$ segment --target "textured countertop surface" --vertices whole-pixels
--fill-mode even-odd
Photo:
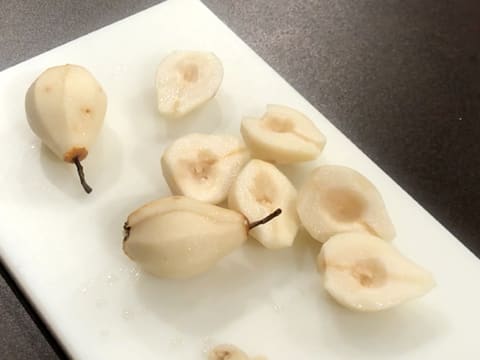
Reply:
[[[249,45],[394,179],[478,256],[480,252],[480,4],[477,0],[296,0],[204,0],[206,4]],[[0,70],[160,2],[144,0],[24,1],[0,0]],[[54,343],[3,269],[0,284],[0,359],[56,359],[63,356],[56,353],[46,339]]]

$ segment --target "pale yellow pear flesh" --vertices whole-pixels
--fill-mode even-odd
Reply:
[[[247,354],[237,347],[232,345],[226,344],[217,346],[209,352],[208,356],[208,360],[250,360]]]
[[[318,259],[318,267],[323,276],[323,281],[325,289],[337,302],[346,307],[353,310],[370,312],[387,309],[423,295],[430,291],[435,285],[435,281],[430,273],[403,256],[395,247],[379,238],[368,234],[354,232],[339,234],[332,237],[322,246]]]
[[[297,210],[302,224],[312,237],[321,242],[325,242],[330,237],[338,233],[356,231],[365,232],[379,237],[386,240],[392,240],[395,236],[395,230],[392,222],[388,214],[382,197],[374,185],[366,178],[356,171],[348,167],[332,165],[323,165],[313,171],[299,190],[297,204]]]
[[[252,153],[252,157],[280,164],[284,164],[308,161],[315,159],[319,156],[325,145],[326,141],[325,137],[310,119],[303,114],[289,107],[278,105],[268,105],[266,113],[260,118],[247,117],[242,120],[241,127],[241,133],[245,141]]]
[[[157,103],[160,114],[169,117],[181,117],[191,112],[214,97],[220,86],[223,78],[223,67],[221,62],[215,54],[209,52],[193,51],[174,51],[163,59],[158,67],[156,77]]]
[[[249,234],[267,248],[271,249],[288,247],[292,245],[298,230],[299,222],[296,210],[296,199],[297,195],[296,190],[287,177],[273,165],[262,160],[252,159],[244,168],[240,173],[230,189],[228,200],[228,204],[229,208],[236,210],[243,214],[251,222],[264,217],[271,213],[278,208],[282,209],[282,214],[268,223],[251,230]]]
[[[227,344],[223,344],[217,346],[208,352],[208,360],[268,360],[266,357],[262,356],[249,357],[246,353],[237,347],[233,345]]]
[[[242,168],[249,158],[249,154],[243,142],[236,137],[228,135],[190,134],[178,139],[165,150],[161,160],[163,175],[173,194],[186,196],[198,200],[214,204],[220,203],[227,198],[229,189]]]
[[[79,65],[64,65],[50,68],[43,72],[28,89],[25,101],[25,106],[28,122],[33,131],[51,151],[64,161],[71,162],[76,158],[80,160],[86,157],[90,148],[96,139],[103,124],[107,106],[107,98],[101,86],[89,71]]]
[[[132,213],[125,224],[125,235],[123,248],[126,254],[148,272],[161,278],[188,278],[202,273],[208,270],[224,257],[243,244],[247,238],[248,224],[244,216],[234,211],[181,196],[172,196],[148,203]]]

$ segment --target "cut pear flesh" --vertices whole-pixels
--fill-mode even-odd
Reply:
[[[244,168],[238,176],[229,193],[228,200],[228,204],[229,208],[236,210],[243,214],[250,221],[254,221],[267,215],[277,208],[282,208],[282,215],[273,220],[269,223],[251,230],[250,235],[268,248],[281,248],[291,246],[294,241],[298,229],[299,223],[296,211],[296,191],[288,178],[273,165],[262,160],[252,159]]]
[[[297,205],[298,214],[301,222],[310,235],[318,241],[324,242],[330,237],[338,233],[354,231],[366,232],[387,240],[392,240],[395,236],[395,229],[386,210],[384,202],[380,194],[374,185],[362,175],[351,168],[333,165],[325,165],[319,167],[312,172],[299,191]]]
[[[208,355],[208,360],[267,360],[267,358],[260,356],[255,357],[251,358],[243,351],[237,347],[233,345],[226,344],[222,344],[217,346],[210,351]]]
[[[87,193],[92,190],[85,181],[83,171],[80,163],[87,155],[98,135],[103,124],[107,106],[107,98],[101,86],[89,71],[80,66],[68,64],[49,68],[41,74],[29,88],[26,95],[25,104],[27,119],[32,130],[55,155],[66,162],[73,163],[77,166],[82,185]]]
[[[319,156],[325,145],[326,141],[325,137],[318,129],[311,120],[301,113],[295,110],[285,106],[275,105],[268,105],[267,110],[263,117],[259,119],[250,117],[244,118],[241,124],[241,133],[245,141],[252,153],[253,157],[272,162],[283,164],[301,162],[315,159]]]
[[[223,78],[223,67],[221,61],[213,53],[196,51],[175,51],[163,59],[158,68],[156,78],[157,100],[158,109],[161,114],[170,117],[179,117],[184,116],[214,97],[219,88]]]
[[[229,189],[240,171],[249,158],[247,148],[240,139],[227,135],[191,134],[178,139],[165,150],[161,160],[162,170],[167,183],[174,194],[187,196],[197,200],[216,204],[226,199]]]
[[[222,345],[218,345],[208,353],[208,360],[250,360],[247,354],[240,349],[235,346],[227,344]]]
[[[318,266],[323,275],[324,286],[327,292],[339,303],[350,309],[361,311],[377,311],[390,308],[412,299],[423,295],[430,291],[435,285],[432,275],[427,271],[406,258],[390,244],[377,237],[368,234],[358,233],[344,233],[333,236],[324,244],[318,257]]]

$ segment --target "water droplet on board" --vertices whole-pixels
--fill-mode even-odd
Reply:
[[[97,299],[95,303],[95,304],[97,308],[101,308],[105,306],[106,304],[106,303],[105,299],[100,299],[102,298],[98,299]]]
[[[108,285],[112,285],[113,283],[117,281],[117,277],[116,276],[112,274],[108,274],[106,277],[106,282],[107,280]]]
[[[202,351],[204,354],[208,353],[208,352],[212,346],[212,339],[210,337],[206,337],[202,339],[203,344],[203,348]]]
[[[126,320],[128,320],[132,318],[132,314],[131,311],[127,310],[124,310],[122,314],[122,318]]]
[[[171,345],[174,346],[180,346],[184,344],[184,342],[183,338],[179,337],[178,337],[171,339]]]

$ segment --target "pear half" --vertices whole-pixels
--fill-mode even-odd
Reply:
[[[226,199],[229,189],[240,171],[249,158],[249,154],[246,147],[240,139],[229,135],[189,134],[178,139],[165,150],[161,160],[163,175],[172,192],[176,195],[184,195],[202,201],[215,204],[219,203]]]
[[[318,259],[318,266],[323,275],[324,286],[328,293],[338,302],[348,308],[359,311],[377,311],[390,308],[412,299],[423,295],[430,291],[435,285],[435,281],[430,273],[403,256],[399,251],[390,244],[375,236],[356,232],[339,234],[332,237],[322,246]]]
[[[282,164],[301,162],[312,160],[318,157],[324,148],[326,141],[325,137],[314,124],[310,119],[300,112],[288,107],[279,105],[268,105],[266,113],[260,118],[247,117],[242,120],[241,127],[241,133],[245,141],[252,153],[253,157],[272,162]]]
[[[253,159],[244,167],[231,187],[228,198],[228,204],[229,208],[236,210],[244,215],[251,221],[261,218],[267,215],[277,208],[282,208],[282,215],[268,223],[251,231],[250,235],[266,247],[271,249],[287,247],[292,245],[298,230],[299,222],[296,210],[296,200],[297,194],[296,190],[287,177],[273,165],[261,160]]]
[[[193,51],[174,51],[163,59],[158,67],[156,78],[157,101],[159,113],[168,117],[181,117],[191,112],[209,100],[214,97],[219,88],[223,78],[223,67],[221,62],[215,54],[209,52]]]
[[[297,205],[297,210],[301,222],[310,235],[320,242],[324,242],[330,237],[338,233],[356,231],[366,232],[386,240],[392,240],[395,236],[395,229],[386,210],[384,202],[379,192],[371,182],[358,172],[348,167],[332,165],[325,165],[317,168],[311,173],[299,191]]]

